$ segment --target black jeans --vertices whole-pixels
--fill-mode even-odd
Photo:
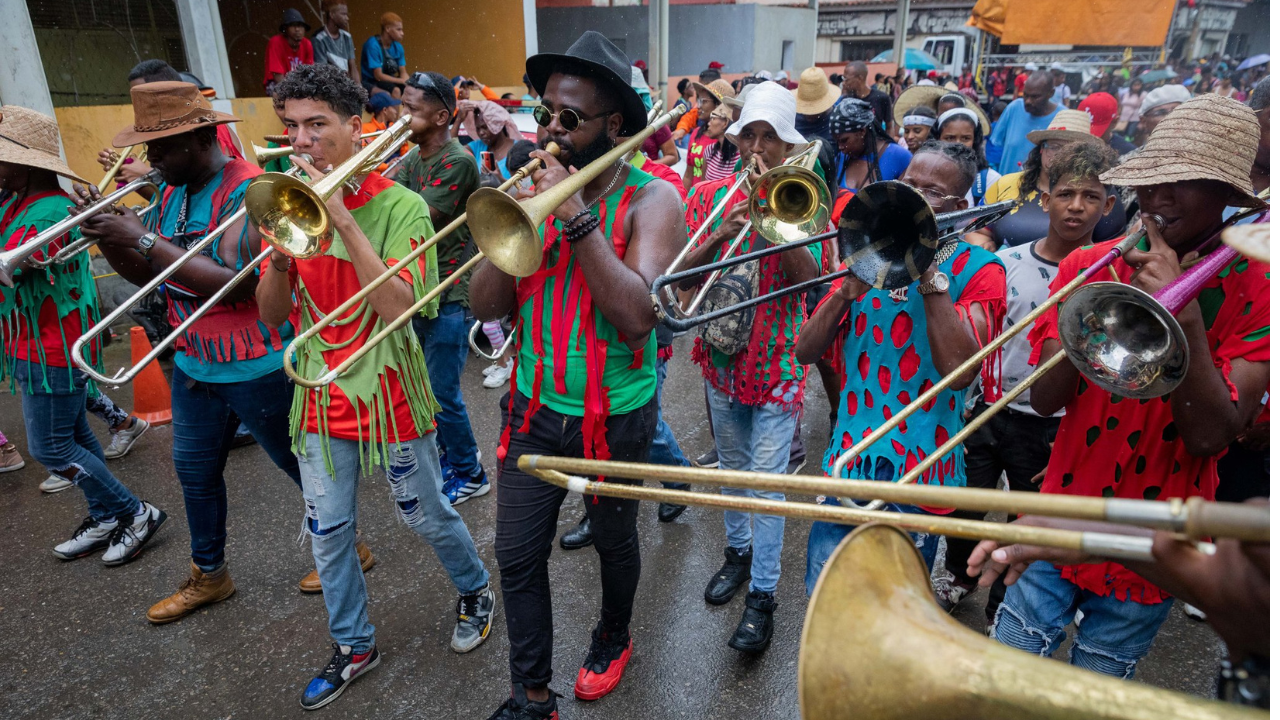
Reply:
[[[1256,497],[1269,497],[1269,449],[1260,451],[1248,449],[1237,441],[1230,445],[1227,452],[1218,462],[1219,484],[1214,498],[1220,502],[1241,502]]]
[[[521,472],[516,461],[527,453],[583,458],[582,417],[563,415],[544,405],[533,414],[528,434],[519,431],[530,401],[516,390],[514,405],[507,420],[510,430],[508,449],[497,478],[497,497],[495,553],[499,567],[510,649],[511,681],[531,688],[548,685],[552,675],[552,613],[548,563],[560,508],[568,491]],[[601,617],[606,630],[620,630],[628,627],[642,566],[636,524],[638,501],[599,496],[587,498],[586,507],[600,564],[602,590]],[[647,462],[656,423],[657,403],[653,398],[642,408],[606,419],[605,434],[611,460]],[[641,482],[610,477],[610,481],[637,484]],[[501,403],[505,411],[509,400],[505,395]]]
[[[968,487],[995,489],[1002,473],[1007,475],[1010,491],[1039,492],[1039,484],[1032,484],[1032,478],[1046,468],[1060,421],[1058,417],[1044,417],[1005,409],[976,431],[965,441],[965,469]],[[978,541],[958,538],[947,538],[946,569],[961,582],[972,582],[967,573],[967,561]],[[989,620],[1003,599],[1005,590],[1002,577],[992,587],[987,602],[987,615]],[[953,517],[982,521],[986,512],[957,510],[952,513]],[[972,413],[975,418],[987,409],[987,405],[979,402]],[[1017,516],[1009,516],[1009,522]]]

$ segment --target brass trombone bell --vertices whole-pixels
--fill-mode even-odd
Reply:
[[[981,717],[1008,720],[1196,720],[1267,718],[1266,712],[1154,688],[1132,680],[1118,680],[1002,645],[966,628],[937,605],[927,567],[908,535],[897,528],[872,523],[855,529],[837,547],[825,565],[808,606],[801,638],[798,677],[800,713],[803,720],[957,720]]]
[[[833,205],[829,190],[819,176],[807,167],[783,164],[766,171],[751,189],[751,201],[747,207],[751,223],[760,235],[774,245],[810,237],[826,230],[831,217]]]

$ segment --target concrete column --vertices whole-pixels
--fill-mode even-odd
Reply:
[[[525,48],[526,58],[538,54],[538,42],[537,19],[536,0],[523,0],[523,19],[525,42]]]
[[[176,6],[189,66],[192,72],[215,90],[219,98],[230,98],[235,97],[219,14],[215,0],[176,0]]]
[[[900,68],[904,66],[905,52],[905,42],[906,30],[909,24],[908,20],[910,8],[910,0],[898,0],[897,14],[895,28],[893,52],[893,60],[895,65]]]
[[[6,19],[0,25],[0,56],[5,58],[0,70],[0,102],[26,107],[54,117],[54,109],[39,50],[25,0],[0,0],[0,16]]]

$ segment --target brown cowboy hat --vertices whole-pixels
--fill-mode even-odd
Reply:
[[[133,125],[120,131],[113,140],[114,147],[121,148],[192,131],[200,128],[241,121],[240,119],[228,114],[215,111],[196,85],[184,82],[163,81],[137,85],[130,89],[135,119]]]
[[[0,162],[47,170],[81,183],[87,183],[70,169],[60,157],[59,132],[56,120],[36,111],[19,106],[7,105],[0,108]]]

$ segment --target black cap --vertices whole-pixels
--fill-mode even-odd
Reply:
[[[300,12],[297,9],[289,8],[284,11],[282,20],[279,28],[281,33],[285,32],[286,28],[292,25],[301,24],[306,28],[306,32],[310,32],[311,26],[305,20]]]
[[[647,125],[647,112],[642,100],[631,84],[631,62],[620,49],[597,31],[587,31],[562,54],[552,53],[543,53],[529,57],[526,62],[526,71],[535,90],[542,96],[553,69],[567,65],[583,75],[601,80],[614,89],[622,104],[620,111],[624,117],[621,135],[634,135]]]

